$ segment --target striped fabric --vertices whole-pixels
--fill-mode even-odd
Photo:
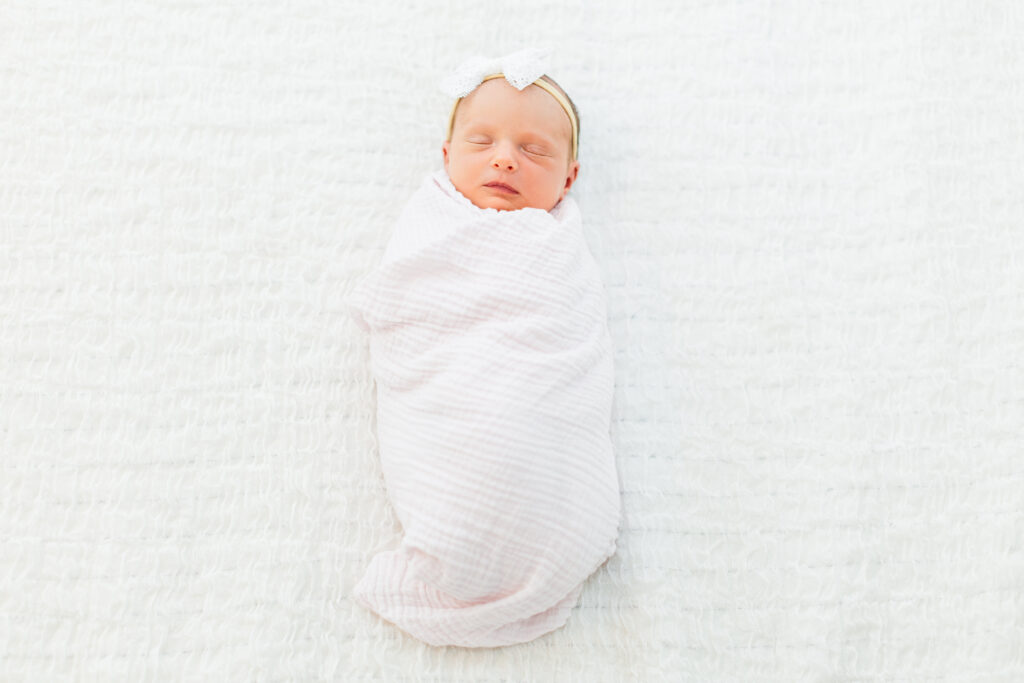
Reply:
[[[361,281],[346,301],[356,321],[369,335],[372,371],[377,387],[377,433],[386,488],[404,532],[400,546],[374,556],[353,594],[355,601],[428,644],[473,647],[503,646],[532,640],[565,624],[581,592],[583,582],[615,552],[620,516],[619,485],[609,431],[614,379],[605,290],[583,235],[578,205],[568,196],[551,211],[480,209],[455,190],[443,169],[427,177],[397,222],[383,263]]]

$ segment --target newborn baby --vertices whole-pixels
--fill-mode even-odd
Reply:
[[[455,73],[461,83],[443,147],[444,168],[427,177],[397,220],[383,262],[350,294],[349,305],[356,323],[369,334],[371,366],[377,393],[377,437],[387,494],[404,531],[399,547],[375,555],[352,593],[354,600],[427,644],[490,648],[528,641],[565,625],[586,580],[615,552],[620,512],[619,486],[609,432],[614,378],[605,293],[597,267],[583,237],[580,211],[567,193],[577,176],[578,116],[569,100],[528,53],[508,57],[498,66],[483,61]]]
[[[548,91],[533,83],[520,91],[503,78],[488,79],[469,95],[456,103],[453,113],[453,126],[443,146],[444,166],[454,187],[477,207],[513,210],[529,207],[550,210],[565,196],[577,177],[580,164],[576,159],[574,142],[578,137],[578,116],[575,107],[557,84],[546,76],[542,76],[543,82],[564,98],[569,107],[569,111]]]

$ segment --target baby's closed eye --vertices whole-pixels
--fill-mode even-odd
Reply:
[[[521,146],[524,151],[532,155],[539,156],[548,156],[547,148],[536,144],[525,144]],[[489,137],[483,136],[473,136],[465,138],[467,143],[479,146],[491,145],[492,141]]]

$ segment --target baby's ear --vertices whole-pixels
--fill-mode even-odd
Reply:
[[[445,141],[442,146],[443,157],[444,167],[447,171],[449,162],[449,151],[450,141]]]
[[[566,182],[562,194],[563,199],[577,178],[580,166],[580,162],[578,160],[572,162],[567,172]]]

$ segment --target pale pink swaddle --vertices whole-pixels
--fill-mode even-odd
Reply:
[[[605,294],[599,272],[584,239],[578,207],[567,196],[550,213],[539,209],[504,211],[477,208],[454,188],[443,169],[429,176],[410,201],[396,225],[384,262],[361,282],[347,300],[356,321],[369,334],[372,372],[377,385],[377,430],[385,485],[405,535],[397,549],[376,554],[352,594],[356,601],[417,638],[434,645],[499,646],[528,641],[564,625],[581,592],[583,582],[615,552],[620,513],[619,486],[609,431],[614,379]]]

